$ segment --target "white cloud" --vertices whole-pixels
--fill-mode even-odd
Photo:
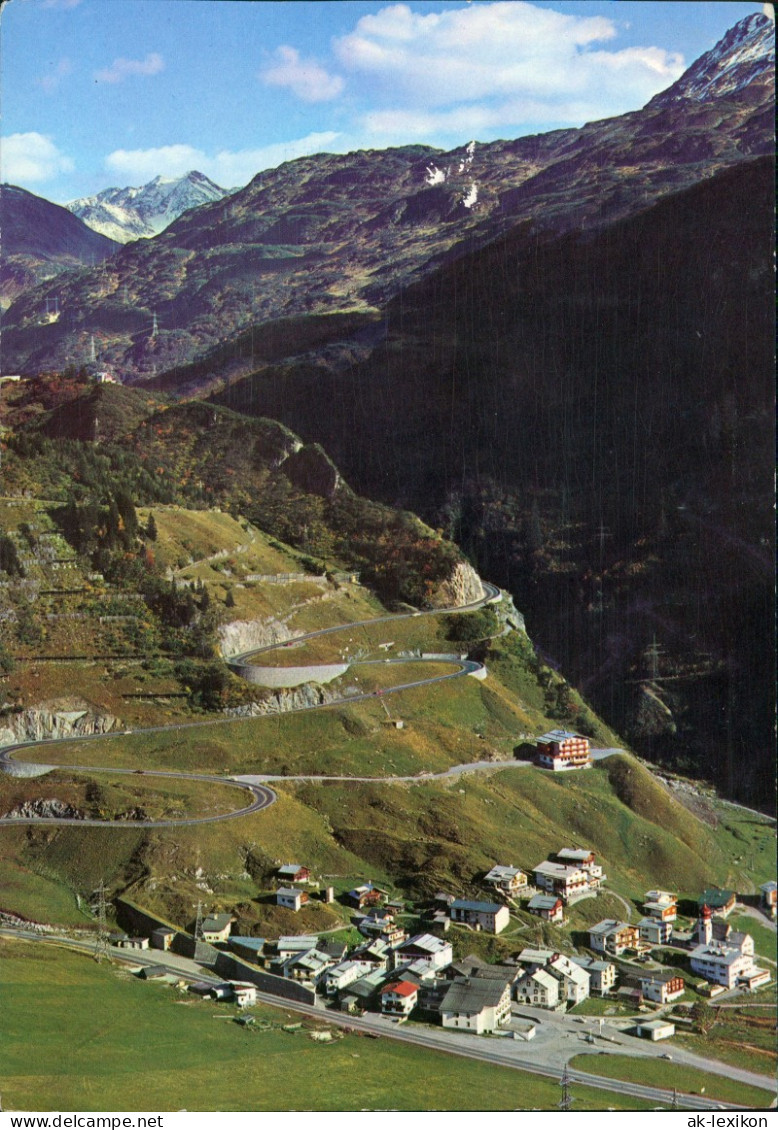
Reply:
[[[79,6],[82,0],[43,0],[42,7],[45,8],[71,9]]]
[[[392,122],[414,136],[430,135],[447,124],[450,132],[472,134],[480,128],[520,127],[524,123],[581,123],[589,118],[607,116],[638,106],[679,77],[684,67],[682,56],[651,46],[618,49],[612,42],[618,35],[616,24],[608,18],[564,14],[519,0],[498,0],[422,15],[400,2],[359,19],[353,31],[334,42],[334,51],[342,67],[369,85],[375,109],[364,117],[363,125],[387,135],[395,132]]]
[[[95,72],[95,79],[100,82],[114,84],[124,81],[127,77],[142,76],[150,76],[160,73],[164,68],[164,61],[161,55],[157,53],[150,53],[142,60],[135,60],[123,58],[116,58],[110,66]]]
[[[222,187],[231,188],[246,184],[256,173],[293,159],[330,148],[339,135],[331,131],[310,134],[303,138],[254,149],[234,150],[221,150],[212,155],[185,143],[148,149],[116,150],[106,157],[105,166],[113,174],[120,176],[128,183],[138,184],[145,183],[158,175],[176,177],[196,169],[208,176]]]
[[[332,100],[340,94],[344,85],[343,79],[338,75],[331,75],[313,60],[303,60],[295,48],[283,45],[275,51],[276,62],[265,67],[260,74],[260,78],[268,85],[287,87],[300,98],[308,102],[316,102]]]
[[[16,184],[37,183],[53,179],[61,173],[70,172],[74,169],[74,162],[59,150],[50,138],[36,132],[11,134],[0,140],[0,153],[3,180]]]
[[[59,61],[56,66],[52,67],[39,81],[39,85],[43,88],[46,93],[53,93],[59,86],[63,78],[72,73],[73,68],[71,60],[67,57],[63,56]]]

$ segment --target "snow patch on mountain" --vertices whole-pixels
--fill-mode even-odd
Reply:
[[[156,236],[186,211],[223,198],[230,193],[199,172],[193,171],[180,178],[166,178],[159,176],[144,186],[107,189],[93,196],[71,201],[66,207],[92,229],[123,243],[136,239]]]

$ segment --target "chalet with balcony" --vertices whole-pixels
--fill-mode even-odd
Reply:
[[[664,1004],[670,1003],[683,995],[685,990],[685,983],[682,977],[673,973],[656,973],[639,976],[639,985],[644,998],[655,1003]]]
[[[577,733],[559,729],[555,729],[544,734],[536,740],[536,748],[535,762],[538,766],[556,771],[589,767],[592,763],[589,739]]]
[[[484,876],[484,884],[491,886],[499,893],[511,897],[515,897],[517,893],[527,887],[528,881],[527,874],[520,869],[513,866],[497,864]]]
[[[385,892],[374,886],[372,882],[368,882],[350,891],[345,897],[348,904],[353,907],[360,910],[366,907],[375,907],[382,901],[385,896]]]
[[[601,921],[589,929],[589,945],[593,950],[613,956],[618,956],[628,949],[637,947],[639,940],[639,932],[638,928],[627,923],[614,920],[607,919]]]

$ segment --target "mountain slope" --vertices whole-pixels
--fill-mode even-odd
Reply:
[[[32,370],[80,359],[88,339],[64,322],[57,327],[39,325],[41,302],[56,293],[63,309],[80,313],[80,328],[97,336],[103,362],[115,365],[123,380],[137,380],[195,359],[254,324],[292,315],[371,309],[446,261],[523,224],[528,240],[581,227],[598,228],[641,210],[653,201],[773,149],[772,96],[767,70],[721,97],[713,88],[702,101],[685,98],[573,129],[510,141],[463,147],[446,154],[418,146],[386,151],[303,158],[261,175],[235,195],[187,213],[151,242],[127,247],[115,257],[108,277],[44,290],[17,303],[6,321],[5,347],[15,367]],[[157,313],[159,332],[152,335],[152,312]]]
[[[92,230],[65,209],[16,186],[5,184],[0,186],[0,216],[2,220],[2,241],[3,263],[0,269],[0,298],[6,307],[21,292],[67,269],[101,261],[113,254],[119,244]]]
[[[136,239],[156,236],[186,211],[223,198],[229,192],[218,186],[202,173],[192,171],[179,178],[165,178],[158,176],[142,187],[109,188],[95,195],[74,200],[66,205],[67,209],[84,221],[89,227],[121,243]]]
[[[539,644],[641,750],[711,774],[728,788],[761,804],[772,797],[771,696],[772,511],[773,359],[772,266],[773,165],[765,158],[720,174],[600,233],[573,234],[528,245],[521,230],[449,265],[385,307],[385,336],[368,361],[335,369],[315,355],[269,364],[216,396],[237,410],[275,415],[298,432],[323,442],[357,489],[413,509],[450,532],[485,573],[514,593]]]

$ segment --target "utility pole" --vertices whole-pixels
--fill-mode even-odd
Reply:
[[[105,888],[103,880],[101,879],[95,895],[96,899],[94,910],[97,918],[98,928],[93,957],[98,963],[104,958],[109,957],[107,920],[106,907]]]
[[[196,941],[203,941],[203,924],[202,905],[201,901],[198,901],[197,906],[196,918],[194,936]]]
[[[570,1091],[570,1078],[566,1064],[559,1084],[563,1087],[562,1098],[558,1104],[558,1109],[566,1111],[571,1110],[572,1104],[572,1097]]]

